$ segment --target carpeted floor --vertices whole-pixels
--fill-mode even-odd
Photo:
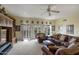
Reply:
[[[34,40],[32,40],[20,41],[14,45],[14,46],[8,54],[9,55],[42,55],[42,51],[41,50],[42,44],[39,44],[36,39]]]

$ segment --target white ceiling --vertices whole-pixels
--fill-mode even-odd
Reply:
[[[61,12],[59,13],[52,13],[52,16],[48,16],[48,13],[46,11],[48,5],[46,4],[4,4],[3,6],[12,14],[17,16],[26,17],[33,17],[40,18],[51,19],[55,19],[59,18],[73,15],[77,13],[78,13],[79,7],[79,5],[75,5],[77,4],[73,5],[75,4],[59,4],[55,5],[57,4],[52,5],[52,9],[55,9]],[[46,12],[46,13],[45,14],[45,12]]]

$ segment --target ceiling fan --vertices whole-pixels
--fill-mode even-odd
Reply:
[[[48,5],[47,9],[46,10],[46,11],[50,17],[52,14],[53,13],[60,13],[60,11],[54,10],[51,9],[53,8],[52,5]]]

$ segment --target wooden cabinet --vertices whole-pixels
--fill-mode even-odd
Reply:
[[[12,20],[6,17],[8,16],[3,17],[5,16],[4,15],[0,14],[0,26],[11,27],[13,27],[13,20]],[[1,18],[1,16],[2,16],[2,17]]]
[[[14,32],[15,28],[14,30],[14,20],[0,13],[0,30],[6,29],[4,30],[6,30],[6,41],[8,42],[12,42],[12,38],[13,39],[15,35],[14,34],[15,30]],[[0,32],[0,34],[1,34],[1,33]],[[1,39],[1,38],[0,37],[0,39]]]

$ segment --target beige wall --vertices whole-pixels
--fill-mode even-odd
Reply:
[[[35,18],[28,18],[18,17],[14,16],[14,17],[16,20],[16,25],[27,24],[33,24],[37,25],[37,21],[39,21],[39,24],[42,24],[43,21],[43,25],[52,25],[52,26],[55,25],[55,21],[53,20],[54,21],[50,20],[43,19]],[[19,39],[21,39],[21,32],[20,31],[16,31],[16,37]],[[28,19],[29,23],[26,22]],[[21,21],[21,20],[23,20],[22,24]],[[34,23],[31,22],[34,21]],[[47,24],[46,23],[47,21]],[[50,23],[51,21],[51,24]]]
[[[75,17],[66,17],[59,19],[56,20],[56,25],[55,23],[56,29],[56,33],[68,34],[66,32],[66,25],[70,25],[74,24],[74,34],[70,34],[68,35],[79,36],[79,18],[74,16]],[[63,29],[60,33],[59,31],[58,27],[59,29],[59,26],[63,26]],[[67,21],[62,21],[65,19],[67,19]]]
[[[20,17],[16,17],[17,21],[16,19],[16,25],[25,24],[37,24],[37,21],[39,21],[39,24],[42,24],[43,21],[43,25],[53,25],[55,24],[55,21],[43,19],[37,18],[26,18]],[[25,21],[30,21],[28,23]],[[21,21],[21,20],[23,20],[22,24]],[[31,22],[34,21],[34,23]],[[47,24],[46,23],[47,21]],[[51,21],[51,24],[50,23]]]
[[[15,17],[16,19],[16,25],[21,25],[21,22],[19,21],[23,20],[23,24],[27,24],[26,22],[28,19],[29,23],[28,24],[33,24],[30,22],[34,21],[34,25],[35,23],[36,25],[38,20],[40,25],[43,20],[44,24],[45,25],[53,25],[51,26],[55,25],[56,29],[57,30],[53,33],[60,33],[62,32],[62,34],[67,34],[66,31],[66,25],[70,25],[74,24],[74,34],[72,35],[77,36],[79,36],[79,31],[78,33],[79,29],[79,18],[74,16],[75,17],[70,16],[72,17],[66,17],[54,20],[48,20],[36,18],[27,18],[19,17]],[[19,35],[21,34],[18,30],[16,33],[16,37],[18,38],[22,37]],[[58,30],[59,26],[63,26],[64,31],[63,29],[63,31],[59,32],[59,28]],[[62,21],[65,19],[67,19],[67,21]],[[52,24],[50,24],[51,21]],[[45,23],[48,22],[47,24]],[[73,34],[68,34],[71,35]]]

